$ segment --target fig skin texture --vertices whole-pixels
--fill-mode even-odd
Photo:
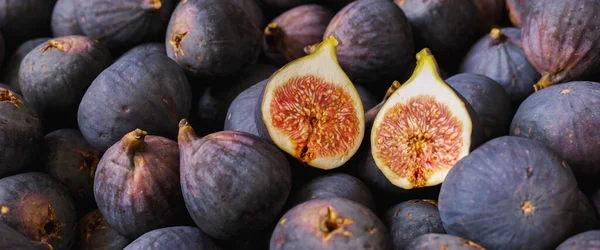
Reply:
[[[261,48],[261,29],[254,24],[251,18],[239,4],[230,0],[197,0],[193,1],[182,1],[173,12],[168,25],[165,42],[168,56],[178,63],[189,75],[197,77],[212,77],[225,76],[236,73],[255,63],[258,58]]]
[[[163,43],[154,42],[150,42],[148,43],[144,43],[136,46],[125,52],[121,57],[125,57],[131,54],[135,53],[139,51],[144,51],[147,53],[159,53],[163,55],[166,55],[166,49]]]
[[[54,37],[58,37],[74,35],[84,35],[84,34],[79,25],[75,12],[75,0],[57,0],[52,13],[51,20],[51,25],[52,33]]]
[[[0,221],[23,234],[32,240],[39,241],[50,244],[54,250],[67,250],[71,248],[75,240],[75,229],[77,221],[74,203],[69,192],[64,185],[49,175],[42,173],[31,172],[31,173],[18,174],[0,179]]]
[[[438,203],[441,218],[447,233],[469,239],[488,249],[552,249],[569,236],[576,222],[578,203],[578,190],[575,178],[567,163],[559,158],[557,154],[540,142],[530,139],[512,136],[504,136],[492,140],[484,144],[459,161],[449,172],[441,188]]]
[[[79,106],[78,115],[78,126],[89,144],[103,152],[118,141],[127,133],[137,128],[142,129],[153,135],[161,136],[173,139],[177,137],[177,126],[179,119],[188,115],[191,108],[191,89],[186,76],[176,63],[165,55],[148,51],[138,51],[122,57],[98,75],[86,92]]]
[[[164,137],[148,135],[144,130],[136,129],[126,135],[118,142],[107,150],[98,164],[94,184],[94,195],[99,209],[114,230],[129,238],[134,239],[145,233],[158,228],[181,225],[186,217],[186,210],[180,187],[179,154],[177,143]]]
[[[334,14],[330,9],[317,4],[308,4],[295,7],[283,13],[270,22],[264,30],[262,47],[267,57],[278,65],[282,66],[289,62],[306,55],[303,47],[319,43],[323,40],[323,35],[328,25]]]
[[[575,0],[571,1],[555,0],[538,1],[531,2],[528,12],[523,21],[522,34],[524,52],[531,63],[543,77],[533,86],[537,91],[551,85],[570,81],[585,80],[600,70],[600,43],[596,42],[600,39],[600,34],[597,30],[600,25],[600,0]]]
[[[432,233],[439,234],[444,234],[446,233],[441,221],[436,200],[415,199],[406,201],[393,206],[386,211],[384,221],[389,228],[392,237],[394,249],[405,249],[414,240],[420,236]]]
[[[32,106],[18,94],[9,90],[4,88],[0,88],[0,134],[3,134],[0,138],[0,169],[0,178],[15,174],[27,169],[33,165],[42,150],[40,146],[43,139],[43,131],[41,122]]]
[[[52,246],[46,243],[41,242],[32,240],[29,239],[19,232],[4,223],[0,223],[0,249],[23,250],[52,250]]]
[[[248,19],[259,29],[263,28],[266,24],[265,16],[262,10],[260,0],[230,0],[234,4],[244,11],[247,16],[248,14]]]
[[[519,107],[512,121],[510,134],[540,141],[557,152],[560,157],[566,161],[580,180],[600,175],[600,168],[597,164],[600,160],[600,156],[596,149],[600,143],[600,114],[595,107],[600,105],[600,83],[592,82],[568,82],[538,91],[525,100]]]
[[[329,24],[323,36],[324,39],[330,36],[334,36],[340,42],[336,49],[339,62],[342,68],[353,82],[358,85],[363,85],[375,93],[383,92],[393,81],[401,78],[412,61],[414,53],[413,32],[403,11],[388,0],[357,0],[347,5],[335,15]]]
[[[347,174],[341,173],[337,173],[333,174],[329,174],[317,177],[308,182],[295,192],[293,206],[300,204],[307,201],[316,199],[343,198],[356,202],[374,211],[375,211],[375,203],[372,194],[368,187],[357,178]]]
[[[584,232],[571,237],[566,240],[557,247],[556,250],[578,250],[582,249],[591,250],[596,250],[600,249],[600,230],[593,230]]]
[[[60,128],[70,126],[75,127],[78,107],[83,96],[96,77],[113,62],[108,50],[96,41],[83,36],[67,36],[52,39],[37,46],[26,55],[21,63],[19,72],[20,86],[23,96],[34,108],[41,117],[45,127],[56,127]]]
[[[330,198],[328,199],[318,199],[305,202],[296,206],[284,214],[277,225],[271,237],[270,250],[299,249],[371,249],[392,250],[391,238],[387,229],[382,221],[369,209],[358,203],[342,198]]]
[[[16,1],[4,1],[0,2],[0,30],[5,36],[5,40],[7,48],[6,51],[12,51],[21,44],[26,41],[34,38],[43,37],[48,37],[52,35],[50,26],[52,13],[56,0],[20,0]]]
[[[526,11],[529,6],[535,0],[506,0],[506,6],[509,13],[509,18],[511,22],[515,27],[520,28],[522,27],[522,20],[526,13]]]
[[[198,228],[186,226],[177,226],[173,227],[169,227],[157,229],[144,234],[135,240],[122,250],[138,250],[153,249],[160,250],[183,249],[210,250],[217,250],[217,248],[211,238],[210,238]]]
[[[77,20],[83,33],[88,37],[98,40],[107,46],[110,50],[121,49],[126,49],[143,42],[154,41],[161,41],[165,33],[171,11],[172,0],[75,0],[75,12]]]
[[[271,224],[282,208],[289,195],[291,187],[291,171],[288,162],[283,153],[272,144],[253,135],[244,132],[228,131],[217,132],[206,136],[201,139],[197,137],[193,129],[184,118],[180,123],[178,143],[181,154],[181,184],[186,206],[195,223],[205,232],[212,237],[219,240],[230,240],[265,229]]]
[[[39,45],[47,41],[52,38],[37,38],[25,42],[18,47],[11,56],[7,58],[6,62],[2,65],[1,70],[0,77],[1,81],[14,89],[16,93],[21,94],[20,86],[19,81],[19,71],[20,65],[24,57],[32,50]]]
[[[488,141],[497,137],[508,135],[513,112],[511,101],[509,96],[501,85],[495,81],[483,75],[467,73],[462,73],[453,76],[445,80],[450,86],[464,97],[474,109],[483,130],[484,141]]]
[[[58,180],[65,184],[72,195],[76,203],[76,207],[79,215],[83,215],[96,206],[95,202],[93,189],[95,172],[98,164],[102,156],[102,153],[90,146],[78,129],[60,129],[47,134],[44,138],[44,158],[42,161],[44,171]]]
[[[411,242],[406,247],[401,249],[410,250],[437,250],[441,249],[448,250],[486,250],[476,243],[457,236],[437,233],[430,233],[418,237]]]
[[[540,75],[528,60],[522,47],[521,37],[521,33],[520,29],[514,28],[504,28],[502,29],[492,29],[490,33],[479,40],[469,51],[463,60],[460,70],[461,72],[485,75],[501,84],[509,95],[515,109],[526,98],[535,91],[533,85],[539,80]]]
[[[121,250],[127,246],[132,241],[127,238],[119,234],[107,223],[106,219],[98,209],[95,209],[82,217],[78,224],[79,236],[77,249],[84,250]]]

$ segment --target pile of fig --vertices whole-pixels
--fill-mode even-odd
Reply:
[[[600,0],[117,0],[0,0],[0,249],[95,250],[149,249],[166,250],[434,250],[442,249],[539,250],[600,250],[600,36]]]

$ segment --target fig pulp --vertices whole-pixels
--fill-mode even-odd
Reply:
[[[119,234],[107,223],[106,219],[98,209],[96,209],[83,216],[78,225],[79,230],[78,249],[83,250],[121,250],[132,241],[127,238]]]
[[[447,173],[458,160],[465,156],[482,141],[482,133],[478,119],[472,107],[464,98],[441,79],[436,60],[426,47],[417,54],[417,65],[411,78],[403,84],[389,96],[376,116],[371,130],[370,141],[373,158],[377,166],[392,184],[404,189],[420,188],[438,185],[442,183]]]
[[[144,250],[148,249],[161,250],[185,249],[204,250],[218,250],[212,239],[199,229],[194,227],[184,226],[176,226],[174,227],[169,227],[157,229],[144,234],[126,246],[123,250]]]
[[[559,245],[556,249],[557,250],[596,250],[600,249],[600,230],[592,230],[590,231],[584,232],[571,237]]]
[[[314,53],[296,60],[286,65],[270,77],[264,89],[256,111],[257,117],[256,121],[258,130],[261,135],[268,135],[278,147],[303,163],[316,168],[328,170],[339,167],[349,160],[358,150],[364,135],[364,109],[360,98],[353,84],[338,64],[336,53],[338,42],[335,37],[331,36],[321,43]]]
[[[415,200],[409,200],[398,204],[388,209],[385,215],[385,222],[389,227],[393,242],[394,249],[406,249],[409,244],[414,241],[420,236],[433,233],[436,234],[444,234],[446,233],[441,221],[436,201],[432,200],[417,199]]]
[[[55,5],[52,14],[51,19],[51,23],[52,33],[54,37],[58,37],[74,35],[84,35],[79,25],[75,12],[75,0],[58,0]]]
[[[596,42],[600,39],[600,32],[598,28],[600,24],[600,0],[546,0],[542,1],[538,0],[530,3],[527,14],[524,19],[522,30],[523,47],[528,59],[543,77],[533,86],[537,90],[559,83],[578,80],[585,80],[600,70],[600,43]]]
[[[486,250],[476,243],[466,239],[457,236],[437,233],[430,233],[418,237],[412,241],[406,247],[400,249],[411,250],[473,250]]]
[[[311,180],[300,188],[295,194],[293,205],[297,205],[310,200],[317,199],[323,199],[339,197],[354,201],[374,211],[375,209],[375,203],[372,194],[368,187],[357,178],[347,174],[341,173],[332,174],[319,176]]]
[[[19,232],[4,223],[0,222],[0,249],[21,250],[52,250],[52,246],[46,243],[41,242],[32,240],[29,239]]]
[[[1,81],[14,89],[16,93],[21,94],[20,86],[19,81],[19,71],[20,65],[23,59],[29,52],[40,44],[45,42],[51,38],[37,38],[25,42],[18,47],[14,52],[2,66],[0,75]]]

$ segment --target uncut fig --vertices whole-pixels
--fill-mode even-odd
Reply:
[[[263,49],[267,57],[278,64],[283,65],[289,62],[306,55],[304,47],[321,42],[324,33],[328,25],[334,14],[330,9],[317,4],[300,5],[281,14],[268,24],[264,30],[263,39]]]
[[[212,239],[199,229],[195,227],[183,226],[177,226],[173,227],[169,227],[157,229],[144,234],[127,246],[122,250],[142,250],[151,249],[160,250],[183,249],[208,250],[215,250],[219,249],[215,245]]]
[[[178,143],[181,154],[181,184],[186,206],[195,223],[206,233],[215,239],[224,240],[231,240],[266,229],[274,220],[279,213],[289,195],[291,187],[291,171],[287,159],[275,146],[256,136],[247,133],[234,131],[223,131],[210,134],[202,138],[198,138],[187,120],[183,119],[180,123]]]
[[[75,11],[75,4],[76,0],[57,0],[52,13],[51,20],[51,25],[52,33],[54,37],[58,37],[74,35],[84,35],[78,22]]]
[[[600,43],[596,42],[600,39],[600,33],[597,29],[600,25],[600,0],[572,0],[568,1],[560,0],[538,0],[532,2],[523,21],[522,34],[524,52],[529,60],[541,75],[541,79],[534,85],[535,90],[539,90],[554,84],[578,80],[585,80],[600,70]]]
[[[559,245],[555,250],[600,250],[600,230],[590,230],[592,231],[583,232],[579,234],[573,236],[569,238]]]
[[[119,234],[107,223],[106,219],[98,209],[96,209],[83,216],[78,224],[79,234],[77,249],[84,250],[121,250],[132,241],[127,238]]]
[[[47,41],[52,38],[37,38],[25,42],[18,47],[14,52],[2,66],[0,76],[1,81],[14,89],[16,93],[21,94],[19,79],[19,71],[20,65],[24,57],[32,50],[39,45]]]
[[[319,176],[311,180],[295,192],[293,205],[294,206],[313,199],[323,199],[339,197],[344,198],[359,203],[368,208],[374,211],[375,207],[375,203],[369,188],[357,178],[347,174],[341,173],[334,173],[336,174],[331,174]]]
[[[459,236],[473,241],[488,249],[553,249],[570,235],[576,222],[578,203],[578,189],[576,180],[568,165],[552,150],[540,142],[530,139],[512,136],[504,136],[492,140],[482,145],[461,160],[451,169],[442,185],[438,200],[441,219],[448,234]]]
[[[516,28],[505,28],[501,29],[493,28],[490,33],[479,40],[469,51],[463,60],[459,71],[464,72],[484,75],[494,80],[503,86],[510,97],[515,109],[526,98],[535,91],[533,85],[539,79],[540,75],[528,60],[522,47],[521,36],[521,30]]]
[[[31,173],[18,174],[0,179],[0,222],[4,223],[23,234],[29,239],[50,244],[52,250],[67,250],[71,248],[75,240],[75,230],[77,220],[74,203],[68,191],[61,183],[49,175],[42,173],[31,172]]]
[[[328,198],[311,200],[298,205],[286,212],[280,220],[272,234],[270,244],[270,250],[303,249],[311,249],[315,250],[322,249],[373,249],[388,250],[392,249],[391,239],[388,230],[380,219],[369,209],[358,203],[342,198]]]
[[[516,27],[520,28],[522,25],[522,21],[527,9],[529,6],[534,0],[506,0],[506,6],[508,10],[509,14],[509,18],[512,24]]]
[[[471,0],[475,6],[477,11],[477,24],[480,31],[484,33],[497,26],[501,23],[505,13],[504,11],[506,6],[505,0]]]
[[[456,91],[441,79],[436,60],[429,50],[425,48],[416,55],[417,65],[411,78],[390,94],[375,117],[371,131],[370,142],[373,158],[377,166],[391,183],[403,189],[409,189],[435,186],[443,182],[446,175],[456,162],[465,156],[482,142],[482,131],[477,117],[471,105]]]
[[[579,191],[578,200],[578,210],[576,219],[576,223],[574,227],[573,235],[579,233],[600,228],[600,220],[593,205],[588,197],[581,191]]]
[[[466,239],[457,236],[437,233],[430,233],[418,237],[412,241],[406,247],[400,249],[411,250],[441,250],[439,249],[448,250],[486,250],[476,243]]]
[[[0,249],[23,250],[52,250],[52,246],[47,243],[31,240],[26,237],[22,234],[4,223],[0,222]]]
[[[320,169],[328,170],[336,168],[347,162],[357,151],[363,138],[365,126],[364,117],[364,109],[360,98],[353,84],[338,63],[336,53],[338,42],[335,37],[331,36],[323,41],[313,53],[289,63],[270,77],[260,97],[256,111],[256,123],[258,131],[261,136],[269,136],[278,147],[304,164]]]
[[[180,182],[179,153],[177,143],[164,137],[148,135],[145,131],[137,129],[125,135],[122,139],[107,150],[98,164],[95,176],[94,187],[94,195],[99,209],[113,229],[120,234],[133,239],[145,233],[158,228],[180,225],[186,217],[186,209],[181,191]]]
[[[166,49],[163,43],[153,42],[149,42],[151,43],[144,43],[136,46],[125,52],[121,57],[125,57],[131,54],[135,53],[139,51],[144,51],[147,53],[159,53],[165,55],[166,55]]]
[[[446,233],[441,221],[436,200],[416,199],[406,201],[393,206],[386,211],[384,221],[389,228],[392,237],[394,249],[406,249],[408,245],[419,237],[431,233],[442,234]]]
[[[18,0],[16,1],[0,1],[0,30],[5,36],[5,40],[7,47],[7,51],[11,51],[22,43],[28,40],[40,37],[44,37],[51,36],[51,25],[50,27],[52,13],[56,0]]]
[[[257,28],[261,29],[266,25],[265,16],[262,10],[262,4],[259,2],[262,0],[229,0],[234,4],[244,11],[247,16],[249,21],[253,23]]]

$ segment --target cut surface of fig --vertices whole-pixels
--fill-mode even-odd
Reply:
[[[292,62],[286,65],[271,77],[264,89],[260,112],[262,120],[270,137],[278,147],[306,164],[321,169],[331,169],[339,167],[352,157],[358,149],[364,135],[364,110],[359,96],[353,84],[338,64],[335,49],[338,41],[332,36],[321,43],[315,52]]]
[[[406,189],[434,186],[442,183],[448,171],[456,162],[469,153],[470,149],[473,145],[473,139],[481,137],[477,118],[473,116],[472,107],[440,77],[435,59],[429,50],[426,48],[417,54],[417,66],[411,78],[390,95],[375,118],[371,132],[371,150],[376,164],[390,182],[399,187]]]

